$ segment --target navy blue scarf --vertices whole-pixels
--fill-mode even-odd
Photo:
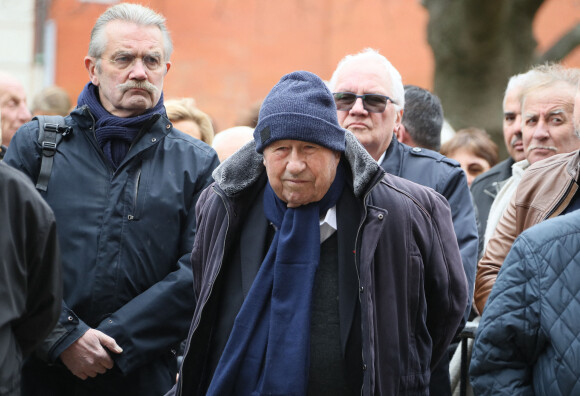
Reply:
[[[89,82],[80,94],[78,98],[78,106],[88,105],[91,112],[96,121],[95,130],[96,139],[99,145],[105,154],[111,161],[115,168],[119,166],[129,150],[131,144],[140,131],[146,121],[150,119],[153,114],[165,114],[165,110],[163,102],[163,93],[156,105],[139,116],[126,118],[118,117],[111,114],[103,107],[100,101],[98,93],[98,87]]]
[[[294,208],[287,208],[286,204],[277,197],[268,182],[264,194],[264,209],[266,217],[276,226],[277,231],[253,284],[235,320],[233,328],[206,395],[305,395],[307,391],[309,366],[311,301],[314,279],[320,256],[320,233],[319,216],[336,204],[342,192],[345,178],[343,167],[339,164],[333,184],[321,201]]]

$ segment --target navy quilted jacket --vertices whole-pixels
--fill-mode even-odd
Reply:
[[[485,309],[475,341],[470,370],[472,384],[477,395],[580,395],[580,210],[541,223],[523,232],[516,240],[502,267]]]

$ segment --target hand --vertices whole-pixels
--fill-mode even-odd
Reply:
[[[94,377],[98,374],[102,374],[113,367],[114,363],[107,350],[119,354],[123,351],[117,344],[115,340],[100,331],[93,329],[89,329],[86,333],[61,353],[60,358],[63,363],[74,375],[83,380],[89,377]]]

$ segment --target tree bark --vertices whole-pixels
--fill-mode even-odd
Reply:
[[[486,129],[501,149],[501,154],[505,157],[502,129],[502,103],[506,85],[511,76],[526,71],[535,64],[545,60],[560,60],[580,43],[580,24],[569,32],[549,50],[540,56],[536,52],[537,43],[533,35],[532,25],[537,12],[544,0],[425,0],[421,3],[429,11],[428,41],[433,51],[435,60],[434,91],[440,98],[443,105],[446,118],[455,129],[474,126]]]

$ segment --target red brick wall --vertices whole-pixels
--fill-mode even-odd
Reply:
[[[165,98],[191,96],[195,98],[200,108],[212,116],[220,130],[234,125],[236,118],[253,102],[262,98],[284,73],[300,69],[311,71],[328,80],[338,61],[345,55],[369,46],[379,49],[402,74],[404,82],[432,88],[433,61],[431,51],[426,40],[427,13],[419,1],[401,0],[246,0],[242,1],[214,0],[149,0],[140,2],[164,14],[173,37],[175,49],[172,59],[172,67],[166,78]],[[62,86],[75,98],[89,79],[82,60],[87,53],[90,31],[98,15],[106,9],[107,5],[80,2],[76,0],[53,0],[51,15],[57,26],[57,58],[55,82]],[[536,19],[535,30],[541,51],[549,46],[564,32],[580,20],[580,4],[575,0],[547,0]],[[576,49],[564,62],[571,66],[580,67],[580,49]]]

